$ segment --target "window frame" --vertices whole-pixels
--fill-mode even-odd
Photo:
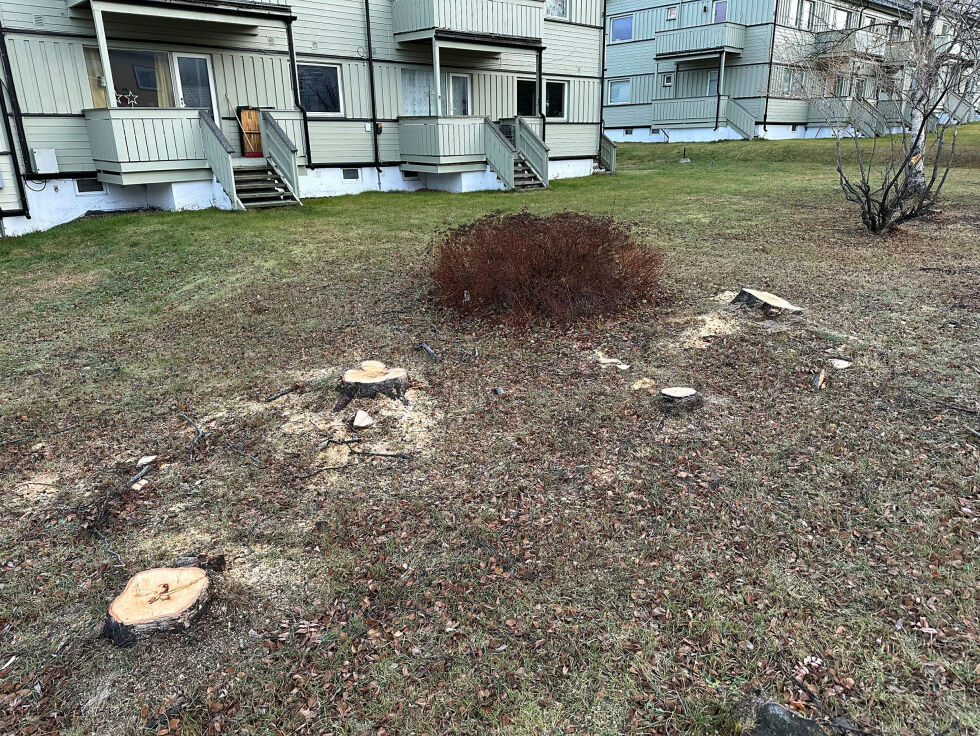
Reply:
[[[552,15],[549,13],[548,0],[545,0],[545,18],[553,20],[566,21],[570,21],[570,7],[572,0],[565,0],[565,15],[561,16],[557,15]]]
[[[332,68],[336,70],[338,91],[338,111],[334,112],[314,111],[306,110],[307,115],[318,118],[341,118],[345,117],[343,72],[342,65],[336,63],[322,62],[304,62],[296,64],[297,88],[300,98],[298,101],[302,105],[302,86],[299,71],[299,67],[305,66],[312,67],[321,67]]]
[[[635,22],[635,14],[629,13],[610,18],[609,39],[609,44],[615,44],[632,42],[635,38],[634,30]],[[616,39],[615,36],[614,29],[616,21],[628,19],[630,19],[630,33],[629,38],[621,39]]]
[[[535,103],[539,102],[539,95],[537,87],[537,79],[524,77],[525,78],[517,78],[515,85],[515,115],[522,117],[540,116],[541,112],[540,109],[535,110],[531,115],[522,114],[518,108],[519,96],[517,90],[518,86],[522,83],[529,83],[533,85],[535,89],[534,99]]]
[[[629,77],[625,78],[613,79],[609,80],[609,85],[607,89],[607,105],[613,106],[616,105],[626,105],[631,104],[632,98],[632,78]],[[613,101],[612,89],[615,84],[627,84],[627,90],[626,101]]]
[[[569,84],[567,80],[544,80],[544,94],[542,99],[544,110],[545,120],[551,122],[568,122],[568,96]],[[547,113],[548,85],[561,85],[564,91],[562,99],[563,105],[562,115],[560,117],[548,116]]]
[[[718,70],[708,70],[705,96],[710,97],[715,97],[721,95],[720,84],[720,75]],[[711,93],[710,89],[712,85],[712,79],[714,79],[715,85],[715,92]]]
[[[473,82],[472,75],[468,73],[456,72],[450,72],[447,77],[446,114],[447,117],[468,117],[473,116]],[[453,78],[464,78],[466,82],[466,114],[461,116],[453,114],[453,104],[455,97],[453,89]]]
[[[675,72],[667,72],[662,74],[661,88],[673,88],[674,86]]]
[[[728,0],[715,0],[712,4],[712,24],[729,23],[728,10]],[[725,7],[725,16],[723,20],[717,20],[718,10],[718,6],[723,4]]]
[[[677,22],[679,17],[679,6],[677,5],[666,6],[665,22]]]
[[[341,170],[341,175],[342,181],[347,182],[361,182],[363,178],[362,172],[361,168],[355,167],[343,167]],[[352,178],[347,178],[346,173],[350,171],[356,172],[356,177]]]
[[[105,182],[103,182],[93,178],[75,178],[74,183],[75,195],[83,197],[102,196],[106,195],[108,193]],[[94,181],[99,184],[101,188],[96,191],[86,191],[84,192],[79,189],[79,183],[82,181]]]

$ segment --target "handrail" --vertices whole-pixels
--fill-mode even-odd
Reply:
[[[548,187],[549,177],[549,153],[550,149],[528,124],[522,116],[516,116],[515,125],[514,143],[518,153],[522,156],[529,166],[538,176],[544,185]]]
[[[206,110],[202,109],[199,113],[199,119],[201,123],[201,138],[206,158],[215,177],[228,196],[234,209],[245,209],[237,195],[232,160],[234,149],[214,120]]]
[[[599,162],[601,167],[607,171],[614,172],[616,167],[616,163],[617,147],[616,143],[604,133],[600,133]]]
[[[726,103],[726,118],[729,125],[746,138],[750,140],[755,137],[755,116],[735,100],[728,96]]]
[[[262,111],[260,117],[260,131],[267,160],[272,167],[281,177],[289,190],[299,201],[299,176],[297,160],[298,148],[289,138],[275,119],[268,111]]]
[[[506,138],[497,126],[488,117],[484,117],[484,146],[487,162],[503,183],[507,190],[514,189],[514,163],[517,151],[513,144]]]

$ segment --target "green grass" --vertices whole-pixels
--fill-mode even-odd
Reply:
[[[867,235],[836,189],[831,147],[824,141],[688,145],[691,164],[680,165],[677,146],[620,145],[620,174],[565,181],[535,193],[373,194],[318,200],[289,211],[150,213],[91,219],[0,243],[0,444],[0,467],[3,515],[0,549],[0,666],[0,732],[144,733],[147,717],[168,713],[175,733],[490,733],[710,733],[722,725],[731,702],[749,693],[807,703],[790,674],[807,655],[825,662],[804,681],[827,708],[887,734],[932,733],[955,721],[977,729],[977,446],[963,424],[976,428],[978,407],[979,247],[980,127],[964,130],[963,163],[951,176],[942,213],[881,239]],[[433,308],[428,297],[429,244],[440,229],[493,210],[575,210],[632,220],[668,256],[670,309],[643,307],[611,319],[517,333],[491,323],[466,323]],[[189,632],[121,650],[94,636],[108,604],[133,573],[191,551],[226,553],[210,613]],[[346,437],[348,412],[332,415],[331,376],[369,356],[407,367],[416,381],[409,406],[365,405],[379,423],[361,436],[364,448],[413,454],[411,461],[351,456],[326,440]],[[772,321],[722,311],[714,295],[744,285],[767,288],[807,308],[805,319]],[[696,385],[707,399],[695,414],[664,418],[645,386]],[[161,456],[144,488],[114,496],[144,453]],[[855,361],[816,392],[811,379],[833,354]],[[108,513],[98,527],[123,565],[81,523],[108,493]],[[188,459],[194,432],[178,411],[197,420],[209,434]],[[627,372],[596,363],[596,349],[631,364]],[[706,318],[723,321],[714,338],[695,339]],[[268,404],[262,399],[297,382],[306,388]],[[435,364],[417,346],[423,340],[444,356]],[[351,466],[302,478],[313,469],[346,463]]]

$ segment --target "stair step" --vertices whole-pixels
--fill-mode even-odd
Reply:
[[[236,189],[241,190],[259,190],[271,188],[271,187],[280,186],[279,182],[274,181],[254,182],[243,182],[236,180]]]
[[[269,191],[268,192],[248,193],[242,193],[238,195],[240,199],[243,203],[255,201],[267,201],[279,199],[292,199],[293,197],[289,192]]]
[[[299,202],[294,198],[287,200],[277,199],[279,200],[266,200],[243,202],[243,205],[248,209],[254,209],[287,206],[292,206],[299,205]]]

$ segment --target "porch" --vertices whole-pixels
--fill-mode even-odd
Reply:
[[[462,40],[509,42],[523,44],[540,45],[542,36],[544,15],[544,0],[470,0],[463,2],[456,0],[393,0],[393,31],[396,41],[401,43],[441,37]]]
[[[751,139],[755,134],[755,117],[735,100],[725,94],[683,98],[654,100],[651,104],[651,126],[661,128],[689,128],[709,126],[716,128],[730,126],[744,138]]]

